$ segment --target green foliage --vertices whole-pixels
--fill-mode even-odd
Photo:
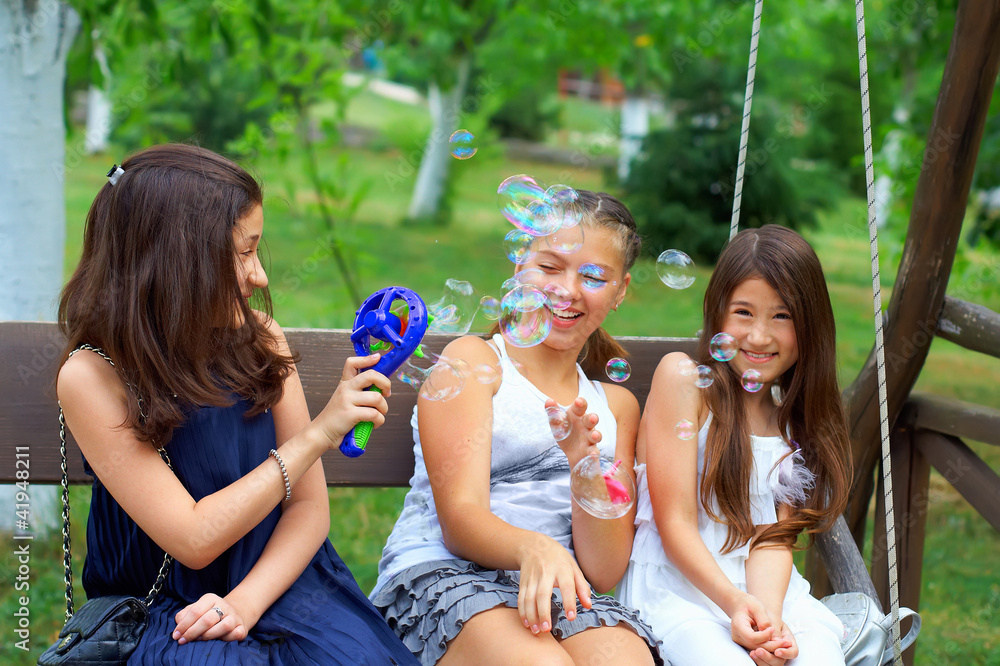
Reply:
[[[547,78],[526,84],[520,89],[506,95],[504,102],[489,118],[489,126],[497,131],[500,137],[521,139],[538,142],[542,142],[550,130],[557,129],[560,125],[560,108],[553,93],[554,81]]]
[[[689,75],[683,80],[693,88],[689,91],[678,85],[678,94],[690,93],[689,101],[680,108],[675,127],[649,134],[625,184],[626,196],[649,251],[654,257],[667,248],[679,248],[698,261],[713,263],[728,237],[737,175],[736,169],[742,120],[742,102],[731,91],[742,89],[733,80],[733,71],[702,60],[697,66],[700,76]],[[799,229],[816,224],[816,211],[832,203],[839,185],[826,163],[801,160],[802,142],[796,135],[793,123],[778,119],[776,103],[758,95],[753,108],[741,203],[740,224],[743,228],[772,223]]]

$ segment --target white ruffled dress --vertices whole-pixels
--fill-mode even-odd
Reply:
[[[638,490],[637,529],[627,572],[617,587],[616,597],[626,605],[640,610],[641,615],[667,647],[675,630],[691,621],[708,620],[730,627],[730,617],[683,576],[666,555],[653,515],[644,463],[636,466]],[[812,487],[814,477],[804,464],[800,452],[792,450],[783,438],[752,436],[754,464],[750,487],[751,511],[754,525],[767,525],[777,521],[776,504],[803,500]],[[810,594],[810,585],[793,566],[783,608],[783,619],[794,633],[800,628],[818,623],[827,627],[839,639],[844,627],[836,616]],[[727,526],[713,520],[699,501],[698,528],[703,541],[726,576],[738,588],[746,592],[746,561],[749,554],[749,543],[725,554],[721,553],[727,537]],[[698,488],[703,474],[705,449],[711,419],[710,415],[698,433]]]

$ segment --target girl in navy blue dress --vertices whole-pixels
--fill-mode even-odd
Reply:
[[[328,540],[329,504],[321,457],[361,420],[382,424],[388,406],[380,393],[363,390],[373,384],[389,395],[389,380],[369,368],[378,356],[347,359],[339,386],[319,416],[311,422],[292,353],[271,314],[266,275],[257,255],[264,228],[260,185],[239,166],[208,150],[182,145],[163,145],[144,150],[114,169],[89,210],[81,263],[63,291],[59,315],[70,353],[59,371],[57,391],[67,421],[94,479],[83,581],[88,598],[114,594],[146,596],[167,551],[176,559],[150,610],[150,623],[129,664],[411,664],[416,662],[366,598]],[[250,308],[254,296],[265,312]]]

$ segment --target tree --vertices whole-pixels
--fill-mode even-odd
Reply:
[[[0,107],[0,191],[4,201],[0,208],[0,290],[5,295],[0,301],[0,320],[55,320],[55,303],[61,287],[65,230],[64,179],[65,135],[63,120],[63,93],[67,53],[81,22],[76,12],[66,4],[53,0],[0,0],[0,90],[4,90],[4,100]],[[31,486],[33,527],[38,528],[55,519],[55,489]],[[13,513],[8,511],[0,519],[0,529],[12,530]],[[4,506],[13,505],[13,488],[3,487],[0,494],[10,499]]]

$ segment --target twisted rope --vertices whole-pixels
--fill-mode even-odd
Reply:
[[[893,662],[895,666],[902,666],[901,655],[898,580],[892,482],[883,332],[883,320],[881,296],[874,180],[874,165],[871,134],[870,103],[863,0],[856,0],[856,11],[865,166],[873,292],[873,298],[876,339],[876,361],[881,439],[882,471],[887,539],[887,554],[891,623],[891,635],[893,647]]]
[[[737,170],[734,192],[733,212],[731,220],[730,241],[738,231],[745,167],[754,85],[763,0],[755,0],[755,5],[747,77]]]

